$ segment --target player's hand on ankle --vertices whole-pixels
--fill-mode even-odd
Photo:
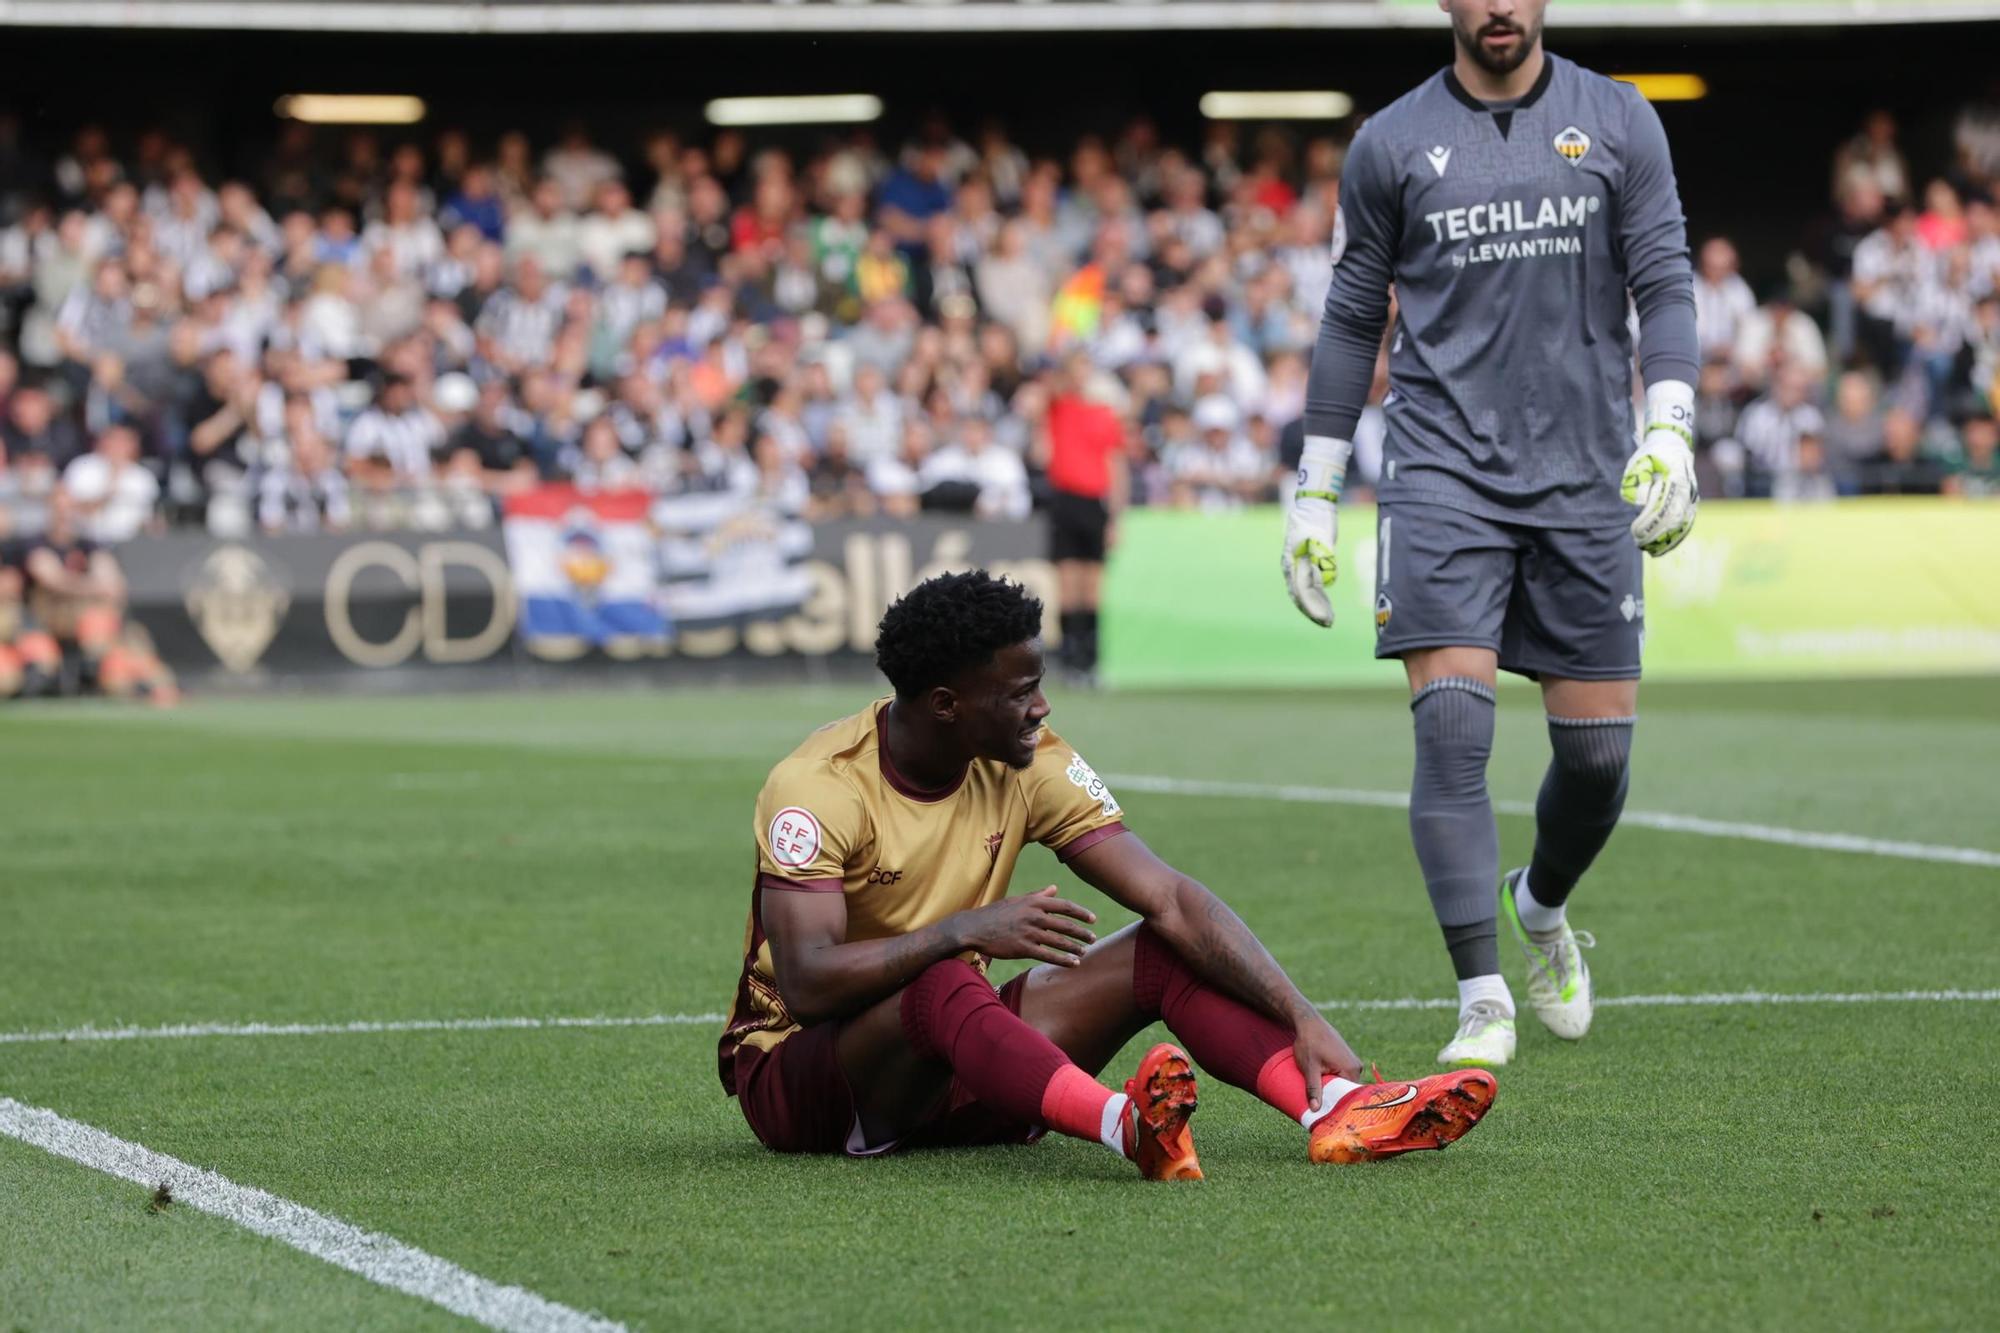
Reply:
[[[1314,1010],[1296,1025],[1294,1057],[1304,1079],[1309,1101],[1313,1109],[1319,1109],[1321,1089],[1326,1079],[1335,1075],[1358,1081],[1361,1066],[1358,1058],[1340,1035]]]
[[[1072,967],[1097,937],[1087,926],[1096,920],[1093,911],[1059,897],[1053,884],[1032,894],[1014,897],[960,914],[960,934],[966,946],[994,959],[1025,959]]]
[[[1331,627],[1334,615],[1329,593],[1337,575],[1337,500],[1352,447],[1350,442],[1309,435],[1303,449],[1293,501],[1287,515],[1281,564],[1289,595],[1300,612],[1323,627]]]

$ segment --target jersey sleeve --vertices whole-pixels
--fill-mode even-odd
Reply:
[[[1054,733],[1045,731],[1033,762],[1022,781],[1028,809],[1026,838],[1050,848],[1065,862],[1099,842],[1125,831],[1120,804],[1088,763]]]
[[[1674,379],[1692,385],[1700,378],[1692,271],[1684,217],[1665,132],[1655,109],[1632,87],[1619,84],[1628,112],[1620,206],[1620,245],[1625,258],[1627,281],[1640,321],[1641,372],[1647,385]]]
[[[1378,124],[1365,125],[1353,141],[1342,174],[1332,264],[1332,276],[1308,382],[1305,411],[1307,435],[1350,440],[1367,399],[1388,310],[1388,292],[1401,242],[1403,224],[1400,191]]]
[[[844,871],[851,851],[865,839],[866,812],[856,791],[825,764],[787,760],[772,771],[757,799],[755,818],[759,883],[762,887],[802,891],[840,892],[844,888]]]

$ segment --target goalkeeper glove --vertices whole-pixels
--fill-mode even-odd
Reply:
[[[1699,500],[1693,457],[1693,388],[1682,381],[1663,381],[1648,388],[1646,432],[1639,448],[1628,463],[1621,482],[1621,498],[1639,508],[1630,528],[1636,543],[1647,554],[1658,557],[1676,548],[1693,529]]]
[[[1296,491],[1287,515],[1281,563],[1290,597],[1301,613],[1322,627],[1331,627],[1335,615],[1328,593],[1337,576],[1337,503],[1352,449],[1352,442],[1320,436],[1307,436],[1302,454]]]

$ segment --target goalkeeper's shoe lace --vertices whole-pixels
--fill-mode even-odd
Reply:
[[[1438,1054],[1438,1063],[1463,1067],[1496,1067],[1506,1065],[1514,1055],[1516,1045],[1515,1022],[1498,1003],[1487,1000],[1474,1001],[1462,1012],[1456,1035]]]

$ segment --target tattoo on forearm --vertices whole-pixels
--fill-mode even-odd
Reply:
[[[1207,899],[1200,920],[1191,922],[1190,938],[1184,942],[1190,953],[1189,960],[1209,982],[1278,1019],[1289,1021],[1296,991],[1276,961],[1226,902],[1206,889],[1199,890]]]

